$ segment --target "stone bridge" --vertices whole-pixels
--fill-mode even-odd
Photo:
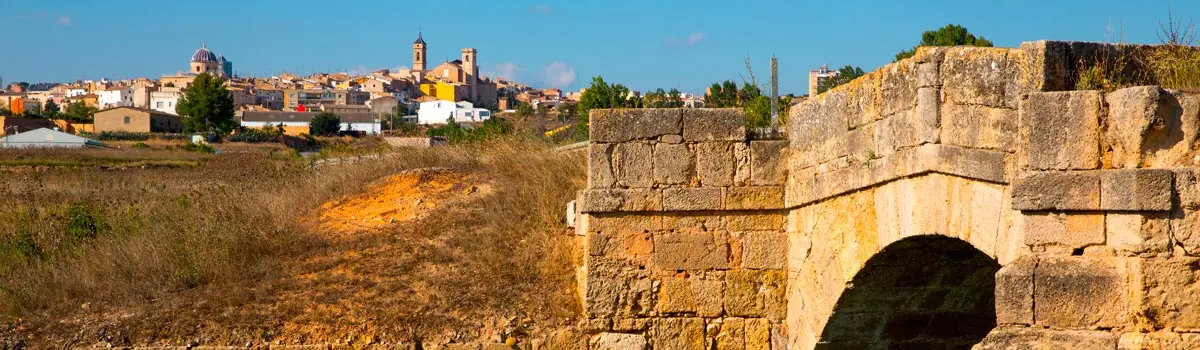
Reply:
[[[1200,100],[1197,95],[1147,86],[1111,91],[1072,91],[1081,64],[1112,48],[1098,44],[1041,41],[1022,44],[1019,48],[922,48],[915,57],[894,63],[792,108],[786,126],[787,140],[756,139],[744,128],[740,111],[716,109],[593,110],[587,191],[581,191],[579,232],[586,237],[586,256],[579,277],[588,349],[1061,349],[1176,349],[1200,347],[1200,205],[1197,134],[1200,130]]]

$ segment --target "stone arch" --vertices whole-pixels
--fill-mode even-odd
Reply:
[[[871,275],[874,262],[891,254],[894,244],[908,245],[910,241],[923,242],[939,242],[935,246],[957,241],[958,250],[969,250],[991,261],[996,269],[1029,252],[1024,243],[1024,223],[1013,220],[1017,212],[1011,209],[1009,188],[1004,184],[939,173],[928,173],[878,184],[859,190],[834,196],[799,207],[791,212],[789,218],[788,311],[787,322],[791,347],[795,349],[815,349],[829,322],[835,320],[835,311],[844,303],[843,296],[851,286],[861,285],[854,279]],[[994,312],[986,321],[995,322]]]
[[[868,260],[853,278],[838,300],[818,339],[816,349],[871,349],[916,348],[967,349],[981,341],[996,325],[994,297],[995,275],[1001,265],[965,240],[938,235],[922,235],[905,238],[890,244]]]

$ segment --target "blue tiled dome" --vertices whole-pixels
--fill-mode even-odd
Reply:
[[[192,56],[191,61],[196,62],[217,62],[217,57],[202,44],[202,48],[196,51]]]

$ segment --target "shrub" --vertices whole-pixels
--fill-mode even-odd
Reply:
[[[341,127],[341,120],[337,115],[327,112],[323,112],[313,117],[313,118],[310,122],[310,134],[317,136],[328,136],[337,134]]]
[[[106,131],[100,134],[97,138],[100,140],[123,141],[145,141],[150,139],[152,135],[148,133],[124,132],[120,131],[116,132]]]
[[[226,141],[233,142],[260,143],[267,142],[276,142],[282,134],[282,132],[275,128],[266,127],[261,129],[247,128],[242,129],[227,138]]]
[[[90,205],[80,205],[76,204],[69,207],[67,211],[67,222],[65,230],[65,241],[73,243],[95,238],[103,231],[107,230],[107,226],[102,221],[93,211]]]

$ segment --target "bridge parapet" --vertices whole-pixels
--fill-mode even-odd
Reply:
[[[713,109],[593,110],[588,189],[580,193],[581,231],[586,237],[586,254],[579,276],[590,350],[625,347],[665,349],[862,347],[956,348],[978,343],[978,349],[1013,349],[1031,346],[1140,349],[1156,344],[1186,344],[1200,339],[1200,191],[1200,98],[1194,94],[1143,86],[1113,91],[1074,91],[1079,70],[1113,47],[1101,44],[1040,41],[1022,44],[1019,48],[921,48],[914,58],[898,61],[792,108],[785,140],[755,140],[747,136],[740,111]]]

